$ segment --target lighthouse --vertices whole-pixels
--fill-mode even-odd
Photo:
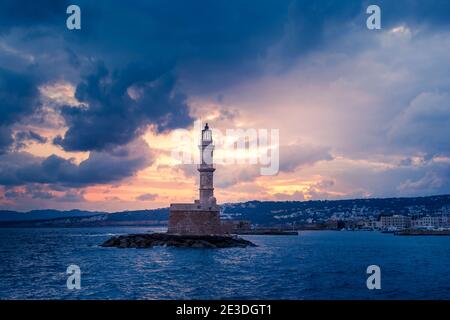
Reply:
[[[215,170],[213,162],[213,156],[214,146],[212,138],[212,133],[207,123],[201,133],[201,140],[199,145],[200,155],[200,163],[198,166],[198,170],[200,174],[199,185],[199,202],[201,206],[207,208],[211,207],[216,204],[216,199],[214,198],[213,175]]]
[[[201,132],[199,147],[200,159],[197,168],[200,177],[199,182],[199,199],[194,201],[194,203],[174,203],[170,205],[169,214],[168,233],[172,234],[191,235],[214,235],[223,234],[220,218],[220,208],[217,204],[214,195],[213,177],[215,169],[213,158],[214,145],[212,134],[207,122]]]

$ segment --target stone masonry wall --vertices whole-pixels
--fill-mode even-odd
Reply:
[[[180,211],[171,210],[169,216],[168,233],[175,234],[201,235],[222,234],[222,231],[219,211],[198,210]]]

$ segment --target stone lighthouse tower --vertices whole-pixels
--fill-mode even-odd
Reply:
[[[200,174],[199,201],[201,206],[205,208],[209,208],[216,204],[216,200],[214,197],[213,178],[213,174],[215,170],[213,163],[213,155],[214,145],[212,139],[212,133],[207,123],[202,131],[201,139],[199,147],[200,151],[200,163],[198,166],[198,170]]]
[[[200,156],[200,162],[197,168],[200,174],[199,189],[199,200],[195,200],[194,203],[175,203],[170,205],[169,221],[168,226],[168,233],[176,234],[197,235],[211,235],[223,233],[220,220],[220,208],[217,204],[214,196],[213,175],[215,170],[213,162],[213,154],[214,146],[212,136],[212,132],[207,123],[201,133],[201,137],[199,146]]]

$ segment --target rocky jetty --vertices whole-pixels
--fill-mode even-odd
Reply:
[[[255,244],[242,238],[230,236],[212,235],[180,235],[164,233],[151,233],[147,234],[135,234],[116,236],[109,239],[100,246],[104,247],[131,248],[150,248],[156,246],[163,246],[183,248],[218,248],[241,247],[256,246]]]

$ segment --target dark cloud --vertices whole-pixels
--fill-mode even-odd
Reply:
[[[376,4],[380,6],[382,10],[382,21],[384,27],[392,27],[404,23],[415,25],[419,25],[431,27],[442,27],[450,24],[450,2],[445,0],[432,0],[428,1],[416,0],[404,0],[400,1],[380,0],[375,2],[368,0],[363,1],[365,8],[370,4]]]
[[[11,129],[9,127],[1,126],[0,127],[0,155],[4,153],[8,150],[10,146],[13,142]]]
[[[336,196],[328,191],[334,186],[335,182],[332,180],[323,180],[309,186],[302,191],[296,191],[292,194],[278,193],[274,195],[275,199],[282,201],[300,201],[309,200],[332,199]]]
[[[159,131],[185,126],[191,122],[185,100],[185,96],[174,91],[175,80],[173,75],[164,73],[160,67],[143,69],[136,66],[132,66],[120,72],[111,74],[102,64],[94,74],[89,75],[77,86],[76,97],[79,101],[88,105],[88,107],[79,107],[65,106],[61,112],[69,128],[64,137],[55,138],[55,143],[61,145],[65,150],[72,151],[104,150],[119,145],[125,144],[142,134],[147,125],[154,124]]]
[[[35,103],[34,99],[38,96],[37,84],[30,76],[22,74],[0,67],[0,125],[8,125],[13,123],[19,119],[23,115],[31,111]]]
[[[374,197],[411,196],[423,196],[437,194],[448,194],[450,187],[450,167],[448,162],[440,162],[435,160],[423,163],[419,165],[408,167],[404,166],[387,168],[383,169],[360,166],[356,164],[349,170],[336,171],[334,174],[336,185],[341,184],[345,185],[349,190],[360,190],[364,194]]]
[[[388,138],[393,142],[405,148],[409,148],[415,150],[420,150],[429,156],[438,155],[450,156],[450,94],[446,92],[426,92],[418,95],[392,122],[388,132]]]
[[[147,194],[138,195],[140,196],[136,197],[136,200],[143,201],[152,201],[156,199],[157,197],[157,195],[155,194],[145,193]]]
[[[47,200],[55,198],[54,194],[46,190],[45,189],[42,185],[37,185],[29,184],[31,185],[26,185],[25,190],[26,195],[30,196],[33,199],[40,199]]]
[[[74,187],[115,182],[134,175],[135,173],[151,164],[153,157],[150,150],[145,142],[139,140],[131,143],[125,146],[118,147],[106,152],[100,152],[94,151],[90,153],[89,158],[83,161],[78,165],[72,160],[67,160],[56,155],[52,155],[44,159],[38,158],[26,153],[21,152],[8,154],[0,157],[0,184],[13,186],[16,185],[24,185],[32,183],[49,184],[57,184]]]
[[[40,184],[31,183],[26,185],[23,187],[7,187],[4,193],[5,198],[12,200],[25,202],[35,201],[33,200],[42,201],[48,201],[48,200],[60,202],[80,202],[85,201],[84,194],[84,190],[79,190],[75,189],[65,188],[63,192],[56,193],[52,192],[53,188]]]
[[[154,125],[158,131],[187,126],[190,122],[185,95],[207,94],[240,83],[264,72],[266,62],[278,64],[286,71],[297,58],[315,51],[327,53],[327,47],[340,42],[349,43],[339,54],[345,55],[360,50],[361,41],[371,42],[371,38],[364,36],[354,43],[352,35],[365,32],[365,9],[372,1],[299,0],[295,1],[263,0],[253,3],[236,0],[202,0],[193,2],[157,0],[153,1],[137,0],[130,5],[118,0],[76,1],[82,10],[82,31],[68,31],[65,26],[67,1],[53,0],[29,1],[5,0],[0,3],[0,169],[0,185],[50,184],[54,186],[79,186],[117,181],[131,175],[148,164],[152,158],[146,145],[133,149],[134,141],[148,125]],[[54,155],[43,159],[22,152],[8,153],[13,145],[13,126],[39,111],[39,84],[55,82],[63,79],[77,86],[76,97],[83,104],[78,107],[64,106],[60,109],[69,131],[53,141],[67,151],[92,151],[88,159],[79,164]],[[425,152],[431,157],[435,154],[448,154],[448,109],[446,104],[434,105],[430,96],[430,101],[417,100],[401,115],[394,118],[387,136],[397,150],[404,147]],[[443,0],[415,0],[395,1],[379,0],[382,10],[382,24],[384,29],[403,24],[418,26],[426,38],[430,29],[447,27],[450,22],[450,2]],[[319,148],[307,149],[294,146],[280,151],[281,171],[292,171],[299,166],[333,158],[329,150]],[[413,189],[435,179],[433,174],[400,171],[392,175],[404,182],[400,190]],[[224,186],[254,179],[259,170],[250,169],[224,178]],[[44,142],[44,138],[25,130],[15,136],[17,147],[29,141]],[[374,182],[369,190],[380,190],[391,177],[379,175],[366,177]],[[370,142],[362,131],[358,138],[354,135],[341,141],[361,140],[371,149]],[[427,73],[419,69],[417,73],[425,75],[420,85],[434,85]],[[447,184],[433,182],[433,190],[443,190]],[[395,193],[399,184],[390,183],[387,191]],[[35,191],[36,197],[47,197],[46,190]],[[93,72],[88,71],[100,61],[104,62]],[[81,199],[79,194],[68,194],[68,198]],[[447,70],[437,63],[442,74]],[[394,57],[397,52],[385,52]]]
[[[5,152],[10,146],[13,143],[11,126],[25,116],[33,112],[39,107],[38,98],[39,94],[36,81],[33,76],[26,74],[19,73],[0,67],[0,153]]]
[[[296,191],[292,194],[290,194],[278,193],[274,194],[274,198],[279,201],[302,201],[306,200],[306,198],[304,193],[300,191]]]
[[[61,202],[83,202],[87,200],[84,197],[84,191],[82,190],[71,190],[66,192],[61,196],[56,197],[56,201]]]
[[[65,21],[64,17],[69,1],[63,0],[44,0],[34,1],[24,0],[20,1],[12,0],[2,0],[0,3],[0,33],[14,27],[19,27],[36,28],[40,26],[59,25],[65,26]]]
[[[4,195],[6,199],[10,199],[14,200],[24,196],[25,195],[24,192],[13,190],[6,190],[4,193]]]
[[[220,188],[227,188],[235,185],[241,183],[250,182],[261,176],[260,167],[259,165],[245,165],[234,164],[230,165],[217,165],[217,170],[215,174],[215,185]],[[198,180],[198,173],[196,177]]]
[[[26,130],[28,131],[22,131],[16,132],[16,133],[14,137],[15,147],[16,150],[20,149],[26,146],[29,142],[33,142],[37,143],[42,144],[46,143],[48,139],[35,132],[31,130]]]
[[[69,75],[77,82],[76,72],[90,67],[92,61],[104,61],[106,66],[83,78],[77,87],[77,97],[88,104],[87,108],[63,108],[62,113],[70,131],[55,141],[66,150],[78,151],[103,150],[112,146],[126,144],[137,136],[147,124],[154,124],[161,130],[185,126],[190,123],[186,108],[184,96],[175,90],[176,86],[204,91],[236,83],[260,71],[262,60],[269,56],[289,65],[292,59],[321,45],[331,43],[348,34],[355,24],[365,27],[367,1],[285,1],[263,0],[254,5],[245,2],[224,0],[214,1],[205,0],[192,3],[174,0],[169,7],[165,1],[136,1],[134,5],[127,5],[120,1],[76,1],[82,11],[82,30],[70,31],[65,28],[66,9],[70,2],[45,0],[37,2],[1,1],[0,16],[5,33],[13,29],[22,31],[19,38],[9,39],[33,56],[32,71],[44,80],[49,81],[73,68]],[[448,1],[427,1],[380,1],[386,25],[408,21],[431,25],[443,23],[448,20]],[[0,118],[15,122],[24,114],[18,109],[2,108]],[[18,92],[22,90],[36,90],[36,84],[30,86],[29,80],[13,85],[14,79],[10,79],[12,89],[3,92]],[[126,92],[133,85],[143,94],[139,102],[130,98]],[[4,149],[8,142],[4,133],[0,138],[0,149]],[[29,91],[24,97],[30,97],[34,92]],[[123,68],[131,63],[133,67]]]
[[[333,160],[333,157],[331,153],[329,148],[325,147],[308,145],[297,144],[293,145],[282,146],[280,149],[280,170],[286,172],[290,172],[294,171],[297,167],[303,166],[312,165],[319,161],[326,160],[326,161]]]

